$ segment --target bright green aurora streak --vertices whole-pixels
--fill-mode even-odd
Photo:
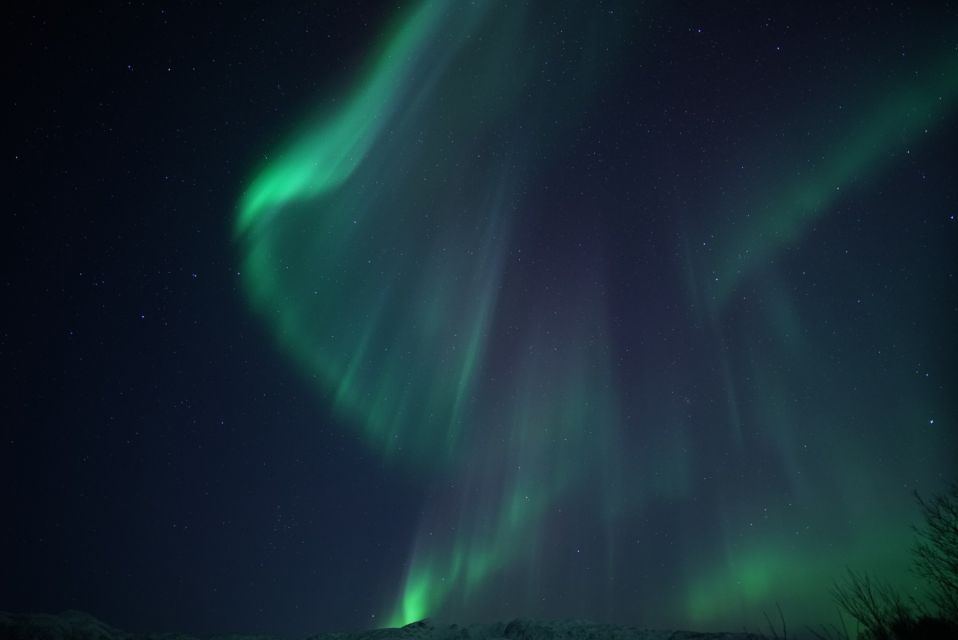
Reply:
[[[800,246],[810,224],[823,219],[847,184],[879,173],[901,146],[951,113],[958,93],[958,64],[953,53],[903,91],[875,89],[875,103],[861,106],[855,126],[837,143],[824,143],[806,156],[826,158],[795,179],[774,181],[760,198],[715,202],[718,209],[749,212],[741,225],[718,216],[702,226],[702,237],[717,238],[717,254],[686,254],[686,270],[664,275],[689,286],[692,306],[705,306],[709,320],[696,339],[715,359],[706,372],[729,414],[707,431],[725,457],[718,469],[745,467],[761,451],[777,451],[794,505],[766,511],[756,527],[754,505],[733,488],[718,495],[700,483],[712,467],[690,452],[698,428],[693,409],[661,401],[699,384],[665,368],[640,386],[619,377],[601,256],[577,261],[559,293],[543,291],[524,270],[516,237],[524,222],[541,215],[526,186],[551,163],[540,156],[547,142],[563,136],[602,91],[613,52],[627,41],[613,11],[572,18],[586,3],[556,2],[535,10],[525,5],[424,0],[398,20],[378,55],[335,110],[306,123],[256,174],[240,200],[235,226],[248,298],[284,348],[369,446],[428,481],[428,506],[389,625],[399,625],[432,615],[535,614],[545,584],[568,578],[566,600],[593,612],[612,602],[612,613],[630,606],[613,595],[615,584],[645,570],[621,566],[640,536],[636,523],[669,502],[694,506],[705,493],[721,507],[712,547],[688,546],[674,571],[681,588],[646,596],[651,606],[633,613],[707,627],[744,614],[757,617],[782,588],[799,596],[811,617],[831,608],[819,595],[836,568],[855,561],[903,572],[899,558],[879,559],[907,542],[908,500],[892,505],[904,526],[876,534],[842,529],[830,551],[805,536],[807,513],[836,484],[845,492],[828,503],[838,512],[860,508],[859,521],[880,521],[879,507],[864,507],[869,492],[889,481],[854,460],[886,454],[884,441],[867,443],[835,426],[852,420],[841,401],[821,385],[822,370],[806,357],[823,343],[802,325],[810,316],[775,285],[783,275],[766,268],[782,251]],[[556,531],[577,532],[605,549],[599,572],[609,591],[575,586],[582,570],[567,566]],[[565,44],[552,33],[559,23],[580,51],[561,84],[544,77],[541,63]],[[897,420],[915,421],[914,409],[875,407],[867,413],[881,431]],[[746,313],[731,301],[746,282],[760,312]],[[808,447],[845,460],[842,473],[804,455]],[[868,372],[836,367],[825,372],[834,387]],[[952,444],[938,440],[914,453],[932,460]],[[795,400],[796,379],[814,394]],[[850,471],[860,475],[860,485],[844,481]],[[804,157],[781,161],[807,167]],[[730,481],[748,487],[744,474]],[[786,376],[779,362],[794,363]]]

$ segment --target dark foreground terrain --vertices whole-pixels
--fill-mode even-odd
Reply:
[[[467,626],[434,624],[429,621],[417,622],[398,629],[381,629],[349,633],[329,633],[310,636],[305,640],[483,640],[490,639],[531,640],[762,640],[765,636],[748,633],[702,633],[683,631],[648,630],[632,627],[574,621],[545,622],[521,620],[505,623],[478,624]],[[135,633],[123,631],[110,626],[85,613],[74,611],[68,611],[58,614],[24,614],[0,613],[0,640],[195,640],[195,636],[177,633]],[[270,636],[234,634],[221,634],[213,637],[219,640],[274,640]]]

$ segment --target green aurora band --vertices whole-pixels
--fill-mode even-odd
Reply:
[[[921,144],[921,138],[936,130],[944,118],[953,112],[958,92],[958,57],[949,54],[928,67],[921,76],[892,83],[875,90],[872,105],[863,105],[842,117],[836,135],[837,141],[801,154],[800,161],[784,161],[766,174],[749,177],[752,184],[774,184],[774,175],[794,175],[785,185],[754,196],[744,196],[734,206],[735,217],[722,220],[726,228],[736,228],[734,235],[713,228],[712,237],[718,234],[727,239],[716,257],[705,268],[705,272],[714,274],[711,291],[718,303],[723,304],[747,275],[766,266],[784,249],[798,244],[816,221],[834,209],[834,205],[849,188],[866,181],[894,159]],[[810,129],[809,123],[795,122],[794,129],[800,131]],[[765,157],[776,157],[773,149],[764,150]]]
[[[901,149],[952,112],[958,92],[958,63],[952,52],[909,87],[876,88],[874,102],[862,105],[843,139],[780,163],[808,167],[805,158],[825,158],[789,181],[769,179],[767,192],[716,206],[747,213],[741,221],[704,224],[688,237],[719,238],[714,254],[686,249],[686,273],[671,274],[689,289],[690,318],[705,317],[695,340],[714,360],[708,383],[720,390],[729,417],[708,433],[724,457],[715,464],[692,454],[696,418],[685,403],[666,401],[697,385],[679,371],[661,370],[638,389],[616,375],[616,342],[602,285],[602,259],[571,265],[561,292],[544,291],[524,275],[515,236],[536,205],[524,187],[537,176],[537,150],[574,123],[604,86],[604,57],[625,41],[612,12],[573,22],[575,2],[555,2],[545,19],[528,7],[426,0],[400,15],[377,55],[337,107],[304,124],[255,174],[239,203],[234,231],[242,253],[242,272],[250,303],[340,417],[381,455],[422,478],[429,498],[399,593],[384,619],[391,627],[435,615],[461,619],[492,613],[535,614],[544,585],[566,578],[569,614],[607,610],[613,616],[630,606],[616,585],[642,579],[644,569],[622,567],[627,558],[652,559],[625,546],[640,544],[637,523],[672,502],[700,511],[706,495],[716,511],[715,546],[684,546],[684,566],[670,567],[682,587],[655,593],[654,585],[634,587],[648,607],[633,613],[705,627],[761,615],[784,589],[803,603],[802,615],[822,617],[832,610],[822,588],[844,564],[883,568],[910,585],[900,549],[908,549],[909,497],[870,507],[869,495],[894,489],[862,460],[887,455],[888,438],[866,442],[850,429],[809,426],[850,424],[853,411],[821,382],[822,372],[808,355],[827,348],[813,316],[783,292],[775,257],[797,245],[856,182],[879,174]],[[756,512],[772,491],[754,488],[755,500],[737,498],[754,480],[733,470],[771,449],[783,471],[791,501]],[[561,562],[568,549],[553,534],[565,530],[602,548],[599,572],[607,590],[575,586],[582,570]],[[559,45],[542,26],[559,21],[579,39],[577,69],[557,83],[541,74],[541,62]],[[826,552],[807,525],[811,514],[829,510],[875,526],[835,532]],[[864,417],[886,433],[897,423],[926,423],[925,413],[905,406],[871,408]],[[868,367],[826,370],[831,389],[868,386]],[[910,454],[932,462],[955,448],[946,434],[931,435]],[[947,415],[950,404],[918,385],[912,394]],[[725,473],[729,491],[702,488],[701,478]],[[747,285],[758,311],[743,308],[737,294]],[[927,464],[926,484],[945,462]],[[697,525],[676,515],[677,528]],[[889,509],[901,527],[886,526]],[[822,500],[837,485],[841,495]]]

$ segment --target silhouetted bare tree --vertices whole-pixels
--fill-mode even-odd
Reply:
[[[915,569],[918,575],[926,579],[930,585],[929,598],[937,609],[937,616],[958,625],[958,484],[954,484],[947,493],[938,495],[927,501],[916,493],[916,497],[922,510],[924,522],[923,526],[915,527],[918,540],[914,547]]]
[[[832,595],[837,604],[858,623],[865,637],[871,640],[893,640],[904,635],[898,632],[908,626],[914,616],[897,591],[889,585],[848,569],[845,581],[835,583],[832,588]]]
[[[915,572],[928,582],[928,600],[935,608],[929,611],[915,601],[909,607],[897,591],[889,585],[849,569],[846,579],[833,585],[832,594],[838,606],[859,624],[857,637],[872,640],[902,640],[914,638],[958,638],[958,483],[946,492],[926,501],[916,493],[916,498],[922,510],[923,524],[914,528],[918,539],[913,547]],[[821,633],[811,630],[818,638],[849,638],[848,630],[822,627]]]

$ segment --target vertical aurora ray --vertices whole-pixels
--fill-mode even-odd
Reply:
[[[561,522],[562,504],[572,494],[585,492],[599,502],[608,494],[608,483],[590,477],[596,460],[604,460],[606,468],[615,466],[614,459],[601,449],[614,436],[610,428],[617,423],[615,398],[602,337],[603,320],[589,313],[574,327],[550,327],[551,340],[529,336],[529,353],[509,383],[516,386],[514,393],[498,390],[507,402],[484,416],[482,436],[474,442],[470,460],[458,477],[461,488],[431,496],[429,510],[423,522],[426,544],[418,547],[412,557],[403,594],[389,622],[399,626],[437,611],[467,619],[476,600],[482,600],[481,587],[489,578],[508,567],[510,575],[532,579],[536,573],[535,564],[545,537]],[[460,533],[443,544],[435,544],[434,532],[448,527]],[[550,347],[555,342],[568,346],[558,352]],[[449,513],[457,514],[453,525],[448,524]],[[583,294],[582,304],[593,307],[587,296]]]

